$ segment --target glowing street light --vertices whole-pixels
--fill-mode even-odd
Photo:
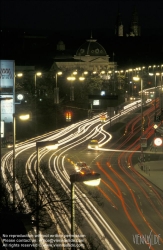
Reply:
[[[55,83],[56,83],[54,91],[54,103],[57,104],[59,103],[59,87],[57,85],[58,76],[62,75],[62,73],[63,72],[60,71],[56,72],[55,79],[56,79]]]
[[[139,81],[140,79],[141,83],[141,139],[142,139],[144,131],[143,122],[143,79],[137,76],[138,77],[133,77],[134,82],[135,81]],[[141,145],[141,158],[143,155],[143,151],[142,142]]]
[[[41,76],[43,74],[40,72],[36,72],[35,75],[35,79],[34,77],[35,81],[35,96],[37,93],[36,94],[37,83],[37,76]]]
[[[77,79],[76,78],[72,76],[73,77],[69,76],[71,77],[67,77],[68,82],[69,81],[73,81]]]
[[[35,89],[35,108],[34,106],[35,112],[35,134],[36,136],[37,128],[37,120],[36,107],[36,103],[37,89],[37,76],[39,76],[39,78],[42,74],[42,72],[36,72],[34,76],[35,83],[34,81],[35,87],[34,85]]]
[[[149,73],[150,76],[155,76],[155,118],[154,118],[156,122],[156,96],[157,82],[157,76],[158,76],[161,74],[157,72],[155,73]],[[154,65],[153,67],[155,67]]]
[[[77,75],[77,71],[75,71],[71,74],[76,75]]]
[[[85,79],[86,78],[82,76],[80,77],[79,78],[80,81],[84,81]]]
[[[39,149],[44,147],[49,150],[54,150],[58,149],[58,142],[56,141],[37,141],[36,143],[37,159],[36,182],[37,187],[36,185],[37,192],[36,201],[37,206],[36,211],[36,227],[37,235],[39,235],[39,177],[40,161],[40,154]],[[38,240],[38,244],[37,249],[39,249],[39,237],[37,238]]]
[[[16,76],[18,77],[22,77],[23,75],[23,73],[17,73]]]
[[[16,192],[15,187],[15,178],[16,180],[15,175],[15,150],[16,134],[16,118],[21,119],[19,120],[25,121],[31,119],[31,113],[25,114],[15,114],[14,112],[13,117],[13,207],[15,210],[15,190]]]
[[[70,175],[71,189],[71,236],[72,242],[73,242],[75,231],[75,201],[74,203],[75,195],[75,188],[74,186],[75,182],[82,182],[87,185],[92,186],[97,186],[99,185],[101,180],[100,175],[100,174],[95,172],[85,173],[80,172]],[[73,247],[72,247],[72,250],[76,249]]]
[[[74,85],[73,87],[72,82],[76,80],[76,77],[72,76],[68,76],[70,77],[67,77],[67,80],[71,82],[70,91],[70,101],[74,101]],[[77,74],[76,70],[74,73],[73,71],[73,75],[76,75]]]

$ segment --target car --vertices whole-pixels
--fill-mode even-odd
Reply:
[[[103,112],[100,116],[100,121],[103,123],[107,122],[106,121],[106,116]]]
[[[75,170],[76,172],[80,172],[82,168],[83,169],[89,169],[89,168],[85,162],[77,162],[75,165]]]
[[[86,174],[91,173],[91,169],[87,166],[88,167],[82,167],[79,171],[80,174]]]
[[[93,149],[98,150],[99,149],[99,145],[98,140],[93,139],[92,141],[91,139],[88,145],[88,149]]]

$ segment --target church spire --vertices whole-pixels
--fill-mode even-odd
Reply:
[[[138,13],[136,7],[134,7],[131,19],[130,28],[130,34],[133,34],[133,36],[140,36],[140,29],[139,20]]]
[[[123,26],[121,18],[121,15],[118,8],[118,12],[116,20],[115,29],[115,35],[118,36],[123,36]]]

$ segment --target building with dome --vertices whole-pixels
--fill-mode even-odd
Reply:
[[[54,62],[51,68],[51,71],[55,71],[58,68],[63,71],[70,70],[68,71],[73,70],[71,71],[78,69],[85,71],[91,71],[91,72],[95,71],[100,73],[100,71],[105,71],[116,70],[117,64],[116,62],[110,62],[109,60],[109,56],[103,46],[97,42],[97,40],[92,38],[92,35],[91,38],[87,40],[78,48],[75,55],[71,55],[67,52],[65,48],[65,44],[61,41],[57,44],[57,49],[56,54],[54,58]]]

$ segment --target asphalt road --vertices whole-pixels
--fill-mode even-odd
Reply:
[[[76,184],[75,192],[76,196],[76,220],[80,225],[76,232],[83,232],[96,238],[101,242],[100,250],[109,249],[125,249],[129,250],[136,249],[162,249],[163,242],[162,238],[163,232],[163,207],[162,192],[156,187],[152,187],[134,170],[132,162],[133,151],[140,156],[140,112],[118,117],[112,121],[112,128],[107,120],[106,124],[101,124],[98,117],[72,125],[65,129],[43,136],[39,138],[35,138],[18,146],[16,153],[18,159],[24,159],[23,165],[17,164],[16,169],[17,173],[21,171],[26,176],[26,180],[32,185],[32,189],[36,191],[36,145],[36,141],[41,140],[52,140],[57,139],[59,142],[59,149],[54,152],[50,152],[44,148],[40,150],[40,156],[41,162],[40,167],[39,178],[41,179],[39,187],[40,199],[48,205],[48,217],[54,223],[59,223],[61,232],[65,234],[70,234],[70,224],[65,224],[65,222],[70,221],[70,208],[65,204],[58,208],[63,214],[54,209],[54,205],[52,201],[55,196],[55,201],[60,198],[58,188],[59,184],[63,189],[66,195],[70,198],[70,184],[69,175],[75,172],[75,163],[79,161],[84,161],[95,171],[101,173],[101,182],[99,187],[93,188],[84,186],[84,184]],[[12,152],[5,155],[2,162],[3,172],[3,177],[11,175],[11,186],[7,187],[12,194],[12,168],[11,163]],[[149,137],[152,135],[152,127],[151,122],[153,114],[153,110],[149,109],[144,114],[146,118],[145,129]],[[92,138],[97,138],[101,146],[99,151],[87,150],[88,141]],[[17,200],[20,200],[20,190],[17,189]],[[127,131],[124,135],[124,131]]]

